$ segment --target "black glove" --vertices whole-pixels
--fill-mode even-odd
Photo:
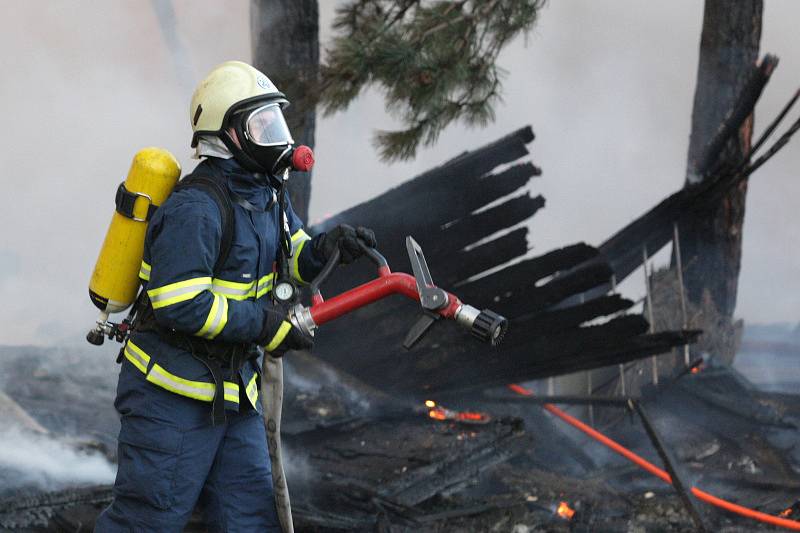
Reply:
[[[323,262],[327,262],[337,248],[341,251],[341,264],[347,264],[351,263],[363,255],[365,255],[358,242],[360,238],[368,247],[372,248],[376,247],[377,243],[374,232],[370,229],[360,226],[354,229],[353,227],[345,224],[341,224],[325,234],[320,235],[320,237],[315,243],[315,253]]]
[[[264,349],[267,352],[274,357],[282,357],[288,350],[311,350],[314,343],[313,338],[291,324],[285,313],[276,309],[265,309],[265,319],[259,339],[259,343]]]

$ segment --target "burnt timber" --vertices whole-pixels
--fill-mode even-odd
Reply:
[[[376,198],[340,213],[312,229],[321,232],[345,220],[375,228],[381,250],[395,270],[409,269],[403,238],[411,234],[424,250],[435,283],[459,295],[463,301],[480,308],[491,308],[510,319],[509,333],[500,348],[491,349],[477,343],[452,324],[438,323],[414,348],[405,352],[400,343],[419,313],[414,303],[395,299],[377,303],[327,325],[319,331],[315,352],[321,359],[371,385],[391,393],[420,395],[468,390],[596,368],[643,358],[692,341],[698,333],[673,331],[648,334],[648,322],[639,314],[622,314],[635,303],[603,289],[596,297],[565,304],[572,297],[608,285],[614,271],[594,247],[580,242],[536,257],[528,257],[527,230],[525,225],[545,204],[544,198],[527,190],[531,179],[541,174],[539,167],[524,159],[535,136],[528,126],[478,150],[468,152]],[[375,276],[370,264],[359,264],[339,271],[323,289],[323,294],[335,295]]]

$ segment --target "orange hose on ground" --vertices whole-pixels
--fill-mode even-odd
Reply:
[[[597,431],[553,405],[548,403],[543,406],[549,412],[628,459],[640,467],[669,484],[673,481],[667,472]],[[751,509],[742,506],[714,496],[695,487],[691,487],[692,494],[700,500],[733,513],[773,525],[793,530],[800,531],[800,522],[782,518]],[[512,383],[508,388],[518,394],[525,396],[533,396],[533,391]]]

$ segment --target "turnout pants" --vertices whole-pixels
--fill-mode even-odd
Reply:
[[[177,395],[146,382],[141,372],[124,359],[120,374],[115,406],[122,417],[118,448],[118,470],[113,492],[114,500],[98,519],[94,532],[182,532],[198,501],[203,508],[209,532],[280,532],[273,494],[271,473],[264,426],[260,415],[250,407],[246,398],[240,398],[240,413],[228,411],[225,425],[211,426],[211,404]]]

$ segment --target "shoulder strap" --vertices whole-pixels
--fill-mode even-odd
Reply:
[[[222,226],[222,236],[218,256],[213,269],[215,275],[219,273],[227,260],[230,252],[234,236],[235,222],[233,206],[228,189],[222,182],[210,176],[198,175],[190,175],[179,182],[175,189],[175,191],[186,188],[197,188],[205,191],[214,200],[218,207],[221,214]]]

